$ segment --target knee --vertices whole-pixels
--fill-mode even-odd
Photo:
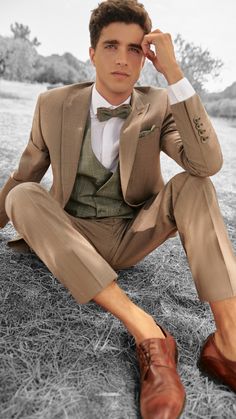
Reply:
[[[199,198],[201,200],[203,196],[207,199],[209,204],[216,200],[217,196],[213,183],[209,177],[201,177],[192,175],[186,172],[182,172],[173,177],[171,181],[171,188],[174,206],[178,202],[182,202],[182,204],[184,200],[184,206],[191,202],[195,204]]]
[[[183,186],[187,183],[192,186],[193,190],[194,191],[198,190],[202,188],[212,189],[215,190],[212,182],[210,178],[209,177],[205,177],[195,176],[187,172],[181,172],[174,176],[172,179],[173,182],[179,184]]]
[[[18,185],[11,189],[7,195],[5,202],[5,206],[6,212],[9,218],[10,218],[11,211],[14,205],[14,207],[15,207],[19,205],[22,209],[26,207],[27,198],[28,200],[34,192],[40,189],[44,189],[37,183],[33,182],[25,182]]]
[[[215,191],[214,185],[209,177],[202,177],[191,175],[189,174],[190,181],[190,185],[192,186],[194,192],[199,191],[203,189],[206,191],[212,190],[210,191]]]

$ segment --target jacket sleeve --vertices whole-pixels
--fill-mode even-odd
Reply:
[[[186,100],[170,106],[168,97],[167,100],[167,109],[161,131],[161,150],[174,160],[189,173],[196,176],[204,177],[211,176],[218,172],[222,166],[223,160],[221,149],[217,136],[204,107],[198,95],[194,94],[193,96]]]
[[[43,138],[40,121],[40,100],[41,96],[39,96],[35,109],[30,137],[27,145],[21,156],[17,169],[13,171],[6,182],[3,186],[0,192],[0,227],[3,228],[9,220],[5,210],[5,199],[10,190],[19,184],[25,182],[40,182],[47,170],[50,164],[50,158],[48,150]]]

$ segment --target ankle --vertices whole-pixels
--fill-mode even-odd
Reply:
[[[221,345],[226,346],[230,345],[235,346],[236,340],[236,334],[234,330],[229,328],[217,328],[216,332],[215,333],[215,338]]]
[[[160,328],[152,317],[152,316],[147,313],[138,307],[136,305],[129,317],[129,319],[123,322],[124,326],[128,329],[129,333],[133,336],[137,344],[141,343],[144,340],[150,338],[165,338],[165,336]]]

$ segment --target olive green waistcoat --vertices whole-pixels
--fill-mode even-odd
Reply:
[[[90,119],[89,117],[85,132],[77,172],[75,183],[69,200],[65,208],[66,211],[73,216],[82,218],[95,217],[101,218],[106,217],[132,218],[134,214],[135,210],[124,202],[120,182],[120,174],[119,163],[114,173],[112,173],[109,169],[105,168],[95,155],[92,149],[91,138],[91,132]]]

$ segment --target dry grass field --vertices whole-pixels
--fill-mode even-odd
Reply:
[[[20,254],[7,247],[7,241],[16,233],[9,222],[0,232],[0,304],[1,318],[0,341],[0,419],[140,419],[138,404],[139,384],[139,373],[135,353],[134,340],[115,317],[91,301],[85,305],[78,305],[35,254]],[[169,240],[134,267],[119,273],[119,284],[132,300],[148,312],[176,337],[179,350],[179,370],[187,392],[187,401],[182,419],[203,418],[235,419],[236,415],[236,396],[225,387],[209,380],[199,372],[196,363],[203,340],[214,330],[214,323],[207,303],[201,303],[198,299],[182,246],[178,237]],[[0,80],[0,188],[15,167],[28,139],[32,116],[36,98],[40,91],[45,90],[46,86],[12,83]],[[212,178],[217,190],[221,209],[235,250],[236,246],[235,216],[236,200],[236,123],[232,121],[212,119],[219,136],[225,160],[222,170]],[[162,162],[166,180],[181,169],[164,156]],[[51,177],[50,172],[42,183],[48,189]]]

